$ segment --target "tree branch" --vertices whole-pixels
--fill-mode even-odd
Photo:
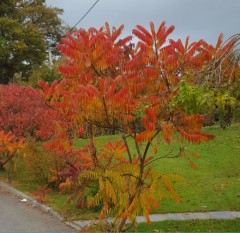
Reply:
[[[180,152],[178,154],[171,156],[170,157],[170,152],[171,154],[172,150],[167,154],[165,155],[152,160],[145,164],[144,167],[145,167],[151,163],[161,159],[170,158],[177,158],[181,156],[182,148],[180,148]]]
[[[135,138],[134,140],[135,144],[138,156],[140,161],[142,162],[143,161],[142,157],[138,143],[139,142],[136,142]]]
[[[161,128],[159,128],[154,135],[150,141],[149,140],[145,148],[145,150],[143,156],[143,163],[147,155],[147,153],[153,139],[161,132]]]
[[[122,137],[127,150],[128,155],[130,163],[132,164],[132,158],[130,150],[127,142],[126,137],[124,134]]]

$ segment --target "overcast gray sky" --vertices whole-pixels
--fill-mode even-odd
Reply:
[[[124,23],[125,27],[124,34],[128,35],[135,26],[139,24],[149,29],[149,22],[153,21],[156,28],[159,26],[162,21],[166,21],[167,26],[174,25],[175,29],[174,33],[169,37],[176,39],[180,38],[183,39],[189,34],[191,41],[196,40],[203,39],[211,43],[215,43],[219,34],[223,31],[225,40],[232,35],[240,32],[240,0],[100,0],[82,22],[77,27],[81,27],[87,29],[92,26],[98,28],[104,25],[106,21],[112,26],[119,26]],[[86,13],[96,0],[46,0],[47,5],[65,9],[62,18],[67,24],[71,26],[75,25],[80,18]]]

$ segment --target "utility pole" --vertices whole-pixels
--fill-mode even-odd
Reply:
[[[52,57],[52,53],[50,48],[48,52],[49,58],[49,65],[51,68],[53,64]]]

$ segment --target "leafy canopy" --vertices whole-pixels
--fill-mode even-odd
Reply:
[[[48,127],[48,130],[51,131],[51,123],[52,125],[51,116],[51,111],[48,105],[44,101],[41,96],[38,90],[34,89],[31,87],[18,86],[14,84],[7,85],[0,85],[0,128],[6,133],[10,132],[14,134],[18,139],[22,138],[33,137],[40,139],[38,135],[38,133],[43,127]],[[46,133],[41,139],[45,139],[48,138],[49,133]]]

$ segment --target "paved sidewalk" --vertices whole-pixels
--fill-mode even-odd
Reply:
[[[209,219],[235,219],[240,218],[240,211],[211,211],[209,212],[199,212],[177,213],[155,214],[150,215],[150,221],[155,222],[169,220],[191,220],[202,219],[200,220]],[[0,217],[1,217],[2,208],[1,203],[1,193],[4,189],[8,191],[22,199],[26,199],[28,204],[33,205],[31,206],[36,206],[46,213],[50,214],[49,218],[53,216],[58,222],[62,221],[64,222],[64,218],[59,215],[56,211],[45,205],[40,204],[35,200],[27,195],[17,190],[11,186],[7,184],[0,181],[0,210],[1,208]],[[100,220],[77,220],[79,221],[65,222],[66,224],[78,230],[89,225],[93,224],[97,224]],[[146,218],[142,216],[138,216],[135,220],[139,223],[146,222]],[[63,232],[64,231],[70,231],[70,228],[65,228],[68,230],[64,230],[64,228],[61,228]],[[106,221],[110,222],[113,220],[109,217]],[[60,231],[58,230],[46,230],[49,231]],[[2,229],[2,225],[0,221],[1,226],[0,233]],[[41,229],[37,231],[46,231]],[[23,230],[14,230],[17,231],[25,231]],[[33,231],[35,230],[30,230]]]
[[[186,220],[194,220],[201,219],[199,220],[210,219],[235,219],[240,218],[240,211],[212,211],[210,212],[198,212],[178,213],[154,214],[150,215],[150,218],[151,222],[156,222],[168,220],[175,220],[179,221]],[[92,224],[96,224],[100,221],[96,220],[95,221],[85,220],[80,220],[78,221],[74,221],[70,223],[69,221],[69,224],[77,229],[82,229],[80,228],[85,227]],[[140,223],[145,222],[146,222],[146,220],[144,216],[139,216],[136,218],[136,222]],[[113,220],[109,217],[106,221],[110,222]]]

